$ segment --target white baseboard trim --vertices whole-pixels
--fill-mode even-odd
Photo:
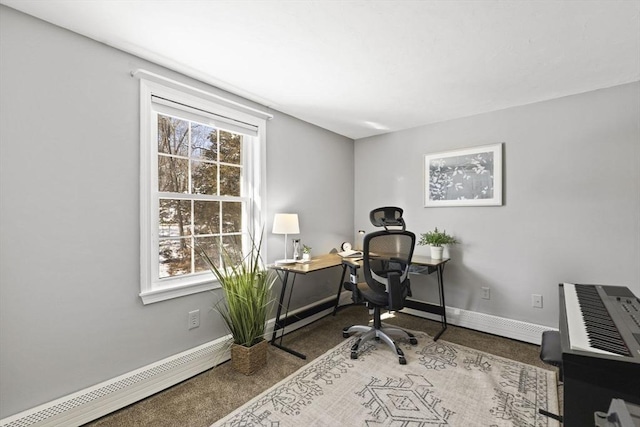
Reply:
[[[446,307],[447,323],[453,325],[488,333],[533,344],[540,345],[542,332],[554,329],[549,327],[521,321],[496,316],[452,307]],[[402,312],[440,322],[441,319],[439,315],[428,313],[413,309],[405,308]],[[446,331],[443,337],[446,341]]]
[[[175,355],[77,392],[0,420],[0,427],[51,427],[55,426],[78,427],[170,387],[222,363],[229,360],[229,346],[232,338],[228,335]],[[334,308],[330,308],[287,326],[284,332],[289,333],[331,313]],[[320,304],[335,299],[331,297],[291,312],[291,316]],[[275,319],[270,319],[267,324],[265,338],[271,340]]]
[[[467,310],[446,306],[447,323],[448,324],[517,340],[533,344],[540,345],[542,332],[549,330],[558,330],[553,328],[526,322],[501,317]],[[428,319],[440,322],[441,318],[439,315],[405,307],[401,312]],[[341,294],[340,305],[351,303],[351,292],[345,291]],[[446,339],[446,333],[442,336]]]

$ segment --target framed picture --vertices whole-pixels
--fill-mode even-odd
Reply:
[[[425,172],[424,176],[425,188],[425,207],[458,206],[502,206],[502,143],[494,144],[425,155]]]

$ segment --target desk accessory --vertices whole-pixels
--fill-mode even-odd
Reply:
[[[302,260],[305,261],[310,261],[311,259],[311,247],[303,244],[303,251]]]
[[[450,245],[459,243],[456,238],[446,233],[446,229],[441,232],[436,227],[434,231],[430,231],[426,233],[421,234],[421,238],[418,242],[418,245],[429,245],[430,247],[431,258],[436,260],[443,259],[443,245]]]
[[[366,233],[365,230],[361,230],[363,229],[359,230],[358,229],[358,233],[356,245],[356,249],[361,250],[363,249],[363,240]]]
[[[293,259],[297,261],[298,260],[300,259],[300,239],[293,239]]]
[[[350,249],[348,249],[341,252],[338,252],[338,255],[344,258],[356,258],[361,257],[363,256],[363,252]]]
[[[300,234],[298,215],[289,213],[279,213],[275,214],[272,232],[274,234],[284,234],[284,259],[274,261],[277,264],[291,264],[296,262],[296,259],[292,258],[292,259],[287,258],[287,234]]]

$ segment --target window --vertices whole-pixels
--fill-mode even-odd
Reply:
[[[191,88],[175,87],[141,79],[141,297],[145,304],[211,289],[217,286],[211,273],[198,254],[196,246],[204,247],[212,259],[220,258],[223,250],[247,247],[255,230],[261,230],[262,218],[259,204],[263,178],[264,139],[265,119],[217,101],[216,96]]]

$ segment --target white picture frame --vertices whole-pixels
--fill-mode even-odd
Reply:
[[[502,206],[503,168],[503,143],[486,145],[424,155],[424,207],[469,206]]]

